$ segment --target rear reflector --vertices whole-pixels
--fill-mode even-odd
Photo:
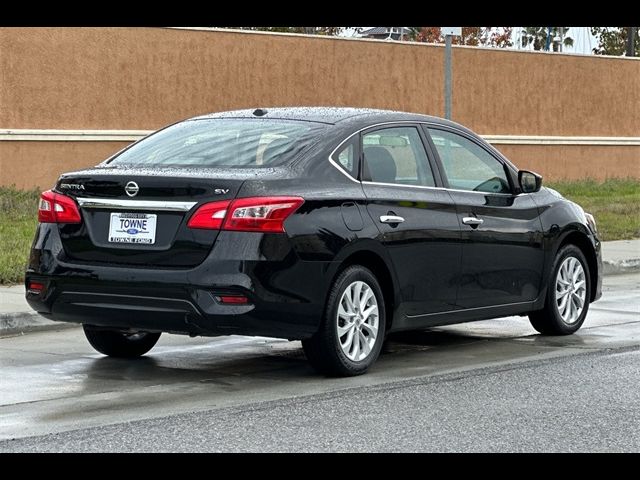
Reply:
[[[246,304],[250,302],[246,296],[238,295],[224,295],[222,296],[216,296],[216,300],[223,304]]]
[[[27,290],[31,293],[39,294],[40,293],[45,289],[45,285],[43,283],[34,281],[29,281]]]
[[[188,227],[193,228],[253,232],[284,233],[284,221],[305,202],[301,197],[279,197],[259,197],[243,198],[230,201],[222,201],[207,203],[198,208],[188,222]]]
[[[38,213],[38,221],[41,223],[59,223],[76,224],[81,222],[81,216],[77,204],[72,198],[65,195],[59,194],[50,190],[42,193],[39,204]]]

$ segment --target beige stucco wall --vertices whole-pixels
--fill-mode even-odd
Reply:
[[[443,115],[443,47],[433,45],[229,32],[209,32],[156,28],[0,28],[0,129],[153,129],[189,116],[234,108],[280,105],[331,105],[387,108]],[[640,64],[638,60],[462,48],[453,48],[453,119],[483,134],[640,137]],[[0,141],[0,184],[48,187],[61,172],[96,163],[124,144],[111,142],[22,142]],[[500,147],[515,163],[540,170],[547,177],[570,178],[639,175],[640,146],[505,146]]]

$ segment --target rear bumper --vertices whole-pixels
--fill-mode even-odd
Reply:
[[[45,317],[53,320],[88,324],[117,328],[169,332],[196,335],[228,335],[233,334],[267,336],[294,339],[308,338],[317,331],[324,308],[327,280],[333,268],[332,262],[317,262],[301,261],[290,248],[287,236],[221,232],[211,252],[202,264],[192,269],[129,268],[117,266],[80,264],[69,260],[65,254],[55,227],[41,225],[36,236],[26,277],[27,287],[31,281],[43,282],[46,288],[40,293],[27,292],[26,298],[31,307]],[[225,294],[240,294],[248,297],[249,303],[245,305],[221,304],[216,297]]]

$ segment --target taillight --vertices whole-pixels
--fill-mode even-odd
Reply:
[[[202,229],[213,229],[217,230],[221,229],[224,220],[231,201],[226,200],[208,203],[203,205],[192,215],[187,224],[189,228]]]
[[[226,201],[212,202],[201,206],[194,214],[188,222],[190,228],[220,229],[222,230],[256,232],[284,233],[284,221],[305,202],[301,197],[252,197]]]
[[[38,210],[38,221],[41,223],[64,223],[75,224],[81,222],[81,217],[77,205],[73,199],[67,196],[50,191],[42,192]]]
[[[257,197],[255,198],[249,198],[237,199],[233,201],[223,227],[224,230],[265,232],[280,233],[284,233],[284,221],[305,202],[301,197]]]

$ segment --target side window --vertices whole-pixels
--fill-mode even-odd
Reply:
[[[456,189],[492,193],[512,193],[503,164],[481,147],[473,142],[462,136],[451,132],[429,128],[429,132],[440,157],[442,165],[450,187]]]
[[[363,179],[381,183],[401,184],[423,186],[435,186],[435,182],[420,135],[416,127],[393,127],[370,132],[362,136],[364,164]]]
[[[357,135],[344,145],[332,156],[333,161],[341,167],[354,178],[357,178],[358,174],[358,162],[356,156]]]

